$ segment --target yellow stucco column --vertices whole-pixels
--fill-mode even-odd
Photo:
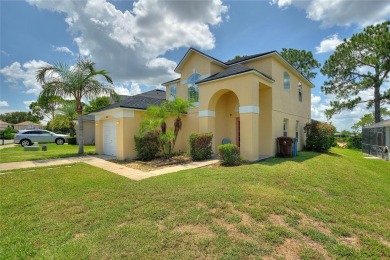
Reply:
[[[95,149],[96,153],[101,154],[103,153],[103,121],[101,120],[95,120]]]
[[[123,117],[116,120],[116,131],[117,137],[116,141],[117,141],[116,145],[117,149],[117,159],[119,160],[123,160],[133,158],[137,155],[134,149],[135,145],[134,137],[135,131],[131,131],[132,129],[133,124],[134,126],[133,118],[127,117]]]
[[[250,161],[255,161],[259,159],[259,115],[256,111],[256,107],[255,106],[251,107],[240,107],[240,152],[243,159]],[[252,112],[249,112],[251,108]]]
[[[211,110],[201,110],[198,112],[199,120],[199,132],[202,133],[213,133],[212,145],[213,153],[217,153],[217,149],[215,139],[215,111]]]

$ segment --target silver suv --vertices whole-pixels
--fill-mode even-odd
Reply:
[[[14,139],[14,143],[17,144],[21,144],[21,146],[31,146],[34,142],[43,143],[55,143],[58,145],[63,145],[67,140],[68,136],[66,135],[58,134],[45,130],[22,130],[15,134]]]

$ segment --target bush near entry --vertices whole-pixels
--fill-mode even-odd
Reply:
[[[156,154],[160,151],[160,146],[159,137],[158,133],[154,132],[148,132],[143,135],[136,135],[134,136],[135,144],[135,149],[138,153],[138,156],[140,160],[144,161],[148,161],[152,160],[156,158]]]
[[[68,137],[68,139],[67,140],[69,145],[77,145],[77,138],[75,137]]]
[[[234,144],[224,144],[218,146],[219,154],[220,158],[222,162],[222,165],[229,166],[237,166],[241,164],[242,162],[242,160],[240,156],[240,151],[238,147]]]
[[[211,133],[206,133],[200,134],[196,133],[192,133],[190,136],[190,154],[193,160],[198,161],[207,159],[211,158],[212,152],[212,142],[213,134]]]
[[[319,152],[328,152],[332,146],[335,140],[335,136],[336,128],[332,125],[327,123],[317,122],[314,122],[305,124],[304,130],[306,134],[306,145],[304,149]]]

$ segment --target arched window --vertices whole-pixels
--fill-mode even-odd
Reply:
[[[199,102],[199,89],[197,85],[195,83],[200,79],[201,75],[196,73],[194,73],[189,77],[187,81],[188,85],[188,100],[189,100],[196,103]]]
[[[177,83],[170,85],[170,99],[173,99],[177,94]]]
[[[290,77],[288,73],[286,72],[284,72],[284,90],[289,91],[290,91]]]

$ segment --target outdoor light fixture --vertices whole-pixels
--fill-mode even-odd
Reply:
[[[97,122],[94,124],[97,126],[99,126],[99,123]]]
[[[119,125],[120,123],[119,119],[118,121],[117,119],[116,124]]]

